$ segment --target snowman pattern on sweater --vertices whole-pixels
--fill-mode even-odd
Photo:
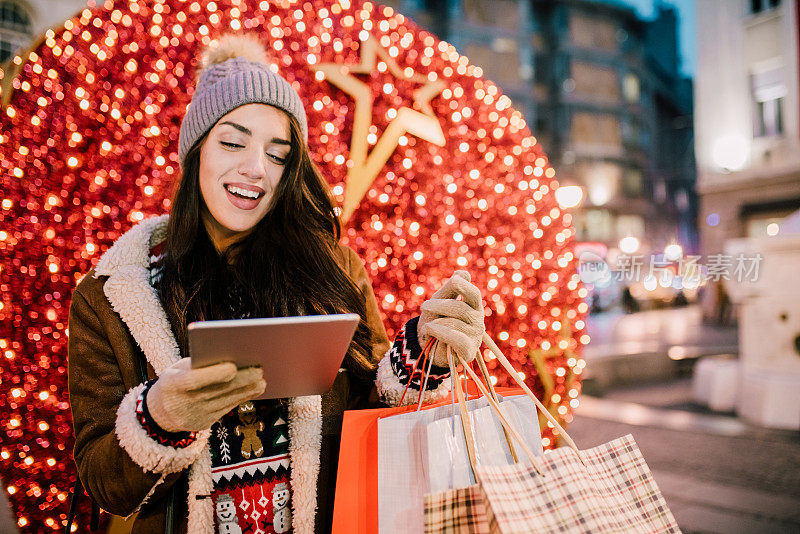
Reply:
[[[273,501],[273,528],[276,533],[287,533],[291,528],[291,512],[289,508],[290,491],[288,487],[285,483],[278,483],[273,489],[272,499]]]
[[[216,516],[218,527],[218,531],[222,534],[242,534],[242,531],[238,524],[234,500],[228,495],[221,495],[216,502]]]
[[[212,496],[216,511],[217,532],[221,534],[237,533],[248,534],[283,534],[292,532],[291,518],[290,465],[288,431],[288,407],[279,400],[247,401],[224,416],[212,426],[210,443],[214,489]]]
[[[245,402],[233,409],[212,426],[212,433],[209,441],[212,461],[212,477],[214,488],[211,496],[215,509],[216,532],[223,534],[286,534],[292,532],[288,419],[288,404],[282,399]],[[163,242],[151,248],[149,282],[154,288],[159,283],[163,266]],[[230,318],[243,318],[241,288],[233,287],[228,304]]]

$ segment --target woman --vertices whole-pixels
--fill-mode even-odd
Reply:
[[[103,509],[123,517],[138,513],[133,532],[160,532],[173,521],[175,532],[327,532],[330,527],[343,410],[398,404],[407,385],[406,403],[419,398],[419,377],[410,380],[410,371],[430,337],[438,338],[425,398],[435,400],[448,392],[445,345],[469,359],[476,355],[484,325],[480,292],[460,270],[422,306],[422,315],[407,322],[390,348],[365,267],[354,251],[338,243],[340,229],[327,186],[308,153],[306,116],[299,97],[290,84],[267,68],[263,47],[253,38],[226,36],[204,53],[197,87],[181,126],[179,141],[182,176],[169,214],[144,220],[122,235],[74,289],[69,321],[69,380],[75,437],[74,456],[84,487]],[[253,402],[265,389],[260,368],[238,369],[231,362],[192,370],[188,359],[186,325],[194,320],[356,312],[362,317],[335,383],[326,395]],[[140,363],[145,361],[148,380],[140,384]]]

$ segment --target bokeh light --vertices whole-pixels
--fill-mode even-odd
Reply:
[[[358,65],[360,43],[372,35],[402,69],[400,77],[379,60],[374,71],[357,75],[375,96],[368,143],[374,147],[402,107],[414,107],[415,73],[445,82],[445,89],[429,103],[446,136],[443,147],[405,134],[344,228],[343,242],[357,250],[367,266],[390,337],[456,269],[466,268],[485,295],[487,330],[552,412],[563,421],[571,422],[585,365],[579,351],[589,340],[583,319],[588,310],[572,250],[574,235],[571,218],[555,201],[556,175],[541,147],[506,94],[456,50],[387,7],[365,2],[223,0],[218,2],[114,0],[86,10],[57,29],[50,29],[38,49],[13,61],[21,67],[8,105],[2,110],[0,230],[0,352],[3,362],[0,378],[0,474],[22,531],[60,530],[66,518],[68,492],[76,477],[71,452],[73,443],[67,384],[67,317],[72,289],[120,234],[144,218],[169,211],[171,191],[180,175],[177,153],[179,125],[192,95],[197,53],[215,37],[233,30],[257,31],[267,45],[273,67],[294,85],[308,108],[310,148],[339,202],[344,199],[355,104],[347,93],[317,77],[311,66],[322,62]],[[511,384],[488,351],[482,353],[497,385]],[[550,449],[557,443],[551,428],[544,425],[543,444]],[[83,500],[78,518],[79,530],[88,523],[88,502]]]
[[[639,239],[633,236],[626,236],[619,241],[619,247],[622,252],[626,254],[633,254],[639,249],[640,243]]]

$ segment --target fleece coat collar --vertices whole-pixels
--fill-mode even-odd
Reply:
[[[149,253],[151,247],[165,237],[169,215],[163,215],[144,220],[123,234],[102,256],[95,268],[95,277],[108,276],[103,288],[108,301],[127,326],[158,376],[180,358],[179,349],[167,317],[154,288],[148,282]],[[308,396],[291,399],[289,406],[289,420],[293,531],[298,534],[314,533],[317,502],[317,481],[319,472],[322,429],[321,396]],[[214,530],[213,506],[210,498],[204,498],[212,493],[211,460],[208,443],[208,430],[200,435],[196,456],[176,462],[166,472],[189,466],[188,533],[212,534]],[[145,468],[161,461],[151,443],[146,443],[147,437],[136,433],[136,420],[126,413],[122,414],[128,403],[122,405],[117,424],[117,434],[121,443],[136,463]],[[134,388],[128,395],[132,398],[137,393]]]

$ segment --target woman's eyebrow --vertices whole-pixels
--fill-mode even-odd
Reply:
[[[233,127],[239,131],[247,135],[252,135],[252,134],[251,130],[243,126],[233,122],[227,121],[220,123],[222,125],[228,125]]]
[[[252,136],[251,130],[239,124],[229,121],[225,121],[219,124],[224,125],[228,125],[233,127],[239,131],[247,135]],[[277,144],[291,145],[290,141],[284,139],[278,138],[274,138],[270,141]]]

